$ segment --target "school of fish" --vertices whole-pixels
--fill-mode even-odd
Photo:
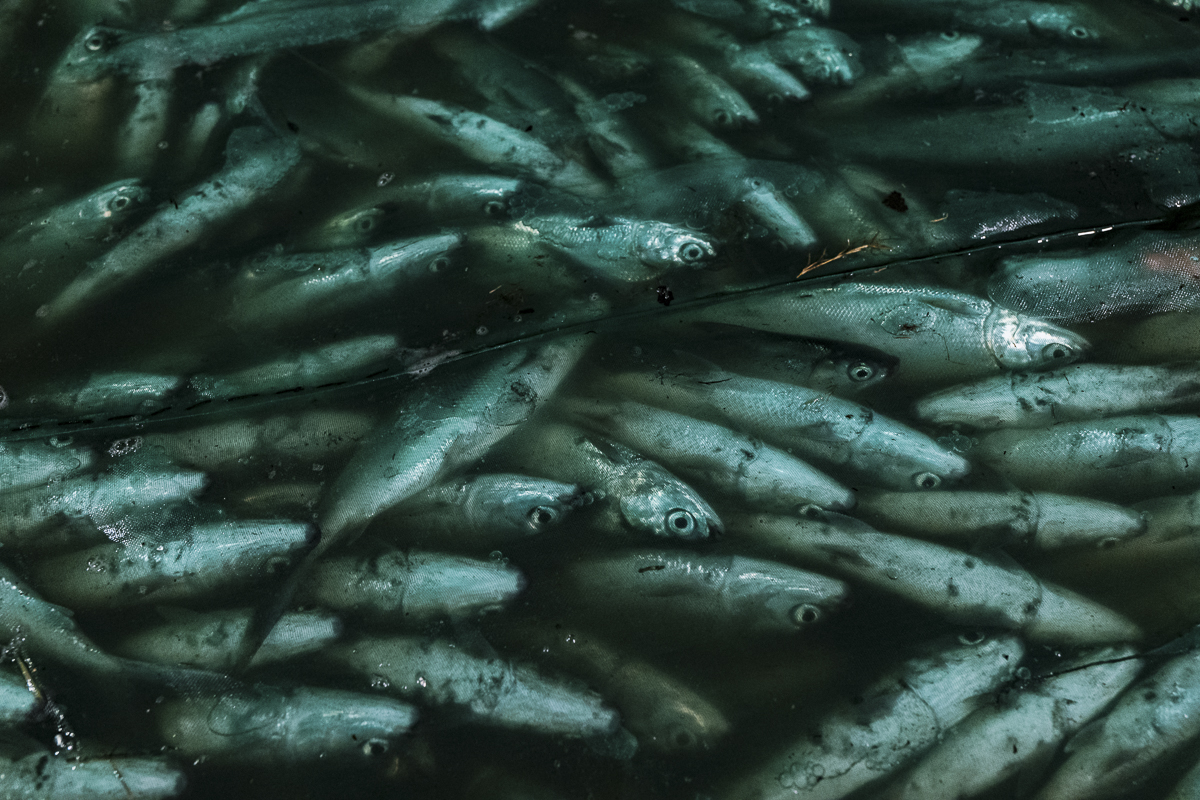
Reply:
[[[225,0],[0,0],[0,320],[0,799],[353,798],[788,800],[982,798],[1200,800],[1200,388],[1200,18],[1187,0]]]

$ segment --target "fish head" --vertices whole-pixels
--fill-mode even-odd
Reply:
[[[998,305],[990,314],[986,322],[986,335],[989,346],[1000,367],[1011,370],[1036,369],[1051,366],[1059,367],[1068,365],[1082,357],[1089,347],[1087,340],[1073,332],[1047,321],[1015,313]]]
[[[804,27],[788,33],[779,40],[777,46],[786,61],[797,65],[805,78],[816,81],[838,85],[850,85],[865,71],[857,43],[848,36],[832,29]]]
[[[1028,15],[1027,21],[1030,29],[1035,35],[1080,44],[1096,44],[1103,38],[1097,26],[1087,24],[1086,20],[1072,10],[1047,4]]]
[[[628,490],[621,492],[619,503],[621,515],[632,528],[649,532],[657,536],[686,540],[706,539],[721,530],[721,523],[714,510],[693,490],[654,462],[643,461],[625,473]]]
[[[335,215],[313,232],[312,243],[315,249],[330,249],[359,246],[365,243],[381,225],[386,215],[386,211],[378,206],[362,209],[357,209]]]
[[[645,264],[655,267],[702,267],[716,256],[716,249],[712,242],[704,236],[673,225],[652,222],[638,226],[636,247],[639,259]]]
[[[904,60],[919,74],[927,73],[956,64],[972,56],[983,44],[983,37],[977,34],[965,33],[955,30],[948,30],[940,33],[921,36],[900,45]]]
[[[51,79],[51,83],[63,83],[67,82],[86,83],[92,82],[115,70],[109,55],[129,33],[102,25],[96,25],[84,30],[69,46],[55,67]]]
[[[135,179],[113,183],[101,188],[89,196],[88,213],[98,219],[102,218],[115,222],[148,203],[150,192],[143,182]]]
[[[780,563],[735,555],[731,561],[728,576],[725,581],[726,591],[732,595],[753,600],[759,615],[748,622],[747,628],[772,633],[804,630],[824,620],[828,614],[843,606],[848,596],[848,586],[842,581]]]
[[[663,682],[653,670],[643,676],[634,668],[631,678],[641,678],[647,688],[653,686],[655,702],[643,709],[637,726],[640,741],[659,752],[675,754],[702,753],[713,748],[730,728],[728,720],[720,711],[703,698],[678,685],[673,681]]]
[[[885,381],[893,373],[895,359],[878,358],[872,355],[833,355],[814,364],[811,375],[803,383],[810,388],[830,392],[838,396],[850,395],[867,390]]]
[[[517,475],[487,476],[490,480],[483,482],[476,480],[472,487],[472,498],[468,501],[482,511],[481,521],[513,531],[532,535],[557,525],[573,509],[586,502],[587,494],[578,486],[551,480]]]

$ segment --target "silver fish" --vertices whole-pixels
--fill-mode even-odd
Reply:
[[[407,703],[376,695],[330,689],[301,687],[285,690],[261,685],[215,697],[201,696],[167,700],[156,708],[154,714],[161,739],[189,759],[202,758],[213,763],[279,767],[306,764],[316,759],[349,762],[374,759],[386,754],[394,742],[412,727],[419,712]]]
[[[1057,423],[1192,407],[1200,403],[1200,363],[1184,362],[1154,366],[1126,366],[1102,364],[1078,364],[1050,372],[1008,374],[946,389],[924,398],[915,405],[914,412],[919,418],[942,425],[963,425],[978,429],[1045,427]]]
[[[526,585],[525,577],[516,568],[496,561],[432,552],[390,550],[377,555],[363,556],[351,555],[323,560],[315,566],[302,591],[302,599],[335,611],[369,618],[379,624],[391,626],[420,625],[441,619],[464,620],[507,606]]]
[[[1138,640],[1139,628],[1118,613],[1073,592],[1041,580],[1015,564],[1004,565],[934,543],[880,533],[855,520],[813,508],[800,517],[743,514],[730,519],[730,534],[744,541],[757,543],[804,564],[831,570],[844,577],[899,596],[959,624],[998,626],[1019,631],[1032,642],[1095,644]]]
[[[88,447],[72,446],[69,438],[52,437],[47,441],[18,441],[0,442],[0,492],[27,489],[50,484],[78,474],[92,466],[96,460],[96,454]]]
[[[14,392],[5,411],[7,416],[15,420],[32,419],[98,417],[123,417],[151,412],[165,407],[169,399],[183,384],[183,377],[139,372],[117,372],[113,373],[94,373],[82,381],[53,383],[29,392]]]
[[[721,530],[721,522],[715,511],[690,487],[656,463],[625,447],[596,436],[589,436],[573,426],[558,424],[543,424],[529,434],[509,442],[502,457],[514,463],[523,471],[547,474],[573,481],[597,497],[606,513],[605,523],[611,528],[627,527],[661,537],[694,540],[704,539]]]
[[[1148,414],[1135,416],[1121,416],[1091,421],[1065,422],[1043,429],[1014,429],[997,431],[981,437],[971,453],[1019,486],[1069,494],[1091,494],[1100,496],[1125,497],[1166,488],[1185,489],[1200,484],[1200,420],[1193,416]]]
[[[0,757],[0,796],[30,800],[56,800],[61,797],[77,800],[158,800],[182,795],[187,783],[185,773],[165,758],[137,757],[96,758],[84,760],[40,751],[18,758]]]
[[[39,310],[38,314],[45,322],[53,322],[113,292],[167,258],[195,244],[221,224],[232,220],[269,194],[300,161],[300,150],[293,140],[279,138],[263,127],[244,127],[234,131],[227,142],[225,167],[209,180],[195,186],[167,208],[160,210],[103,256],[93,262],[51,302]]]
[[[1146,533],[1147,524],[1141,513],[1111,503],[1047,493],[958,491],[925,493],[867,491],[859,492],[855,515],[877,528],[920,537],[958,539],[965,545],[996,544],[1026,544],[1041,550],[1050,550],[1067,547],[1106,547]]]
[[[722,78],[707,69],[697,61],[686,55],[674,53],[663,58],[658,65],[660,78],[665,92],[683,103],[697,123],[710,128],[727,129],[759,124],[760,118],[748,101]]]
[[[1004,697],[999,704],[982,707],[950,729],[917,766],[879,796],[883,800],[955,800],[980,794],[1012,776],[1033,760],[1053,752],[1061,741],[1089,722],[1132,682],[1143,664],[1131,647],[1120,646],[1093,650],[1056,664],[1048,676],[1034,679],[1027,688],[1020,688]]]
[[[1105,716],[1091,723],[1072,738],[1065,747],[1068,757],[1034,797],[1038,800],[1095,800],[1123,795],[1155,775],[1158,767],[1200,735],[1200,653],[1193,642],[1186,652],[1169,659],[1151,674],[1132,686]]]
[[[810,800],[836,800],[871,782],[884,778],[935,744],[946,731],[969,714],[980,701],[979,696],[997,689],[1014,671],[1023,654],[1023,644],[1013,635],[991,637],[974,632],[961,635],[958,641],[942,642],[930,654],[907,661],[860,693],[861,702],[840,702],[821,722],[816,735],[807,735],[792,742],[787,749],[718,794],[725,800],[771,800],[800,797]]]
[[[794,633],[821,621],[845,602],[849,590],[843,582],[777,562],[741,556],[712,555],[682,550],[631,550],[580,558],[562,566],[559,578],[570,588],[570,597],[586,605],[603,605],[606,618],[616,606],[622,613],[698,630],[777,635]]]
[[[634,402],[608,403],[598,400],[572,398],[565,406],[573,415],[608,436],[677,471],[685,477],[705,482],[757,508],[785,511],[811,504],[835,510],[843,510],[853,507],[855,500],[850,490],[814,468],[783,451],[719,425]]]
[[[687,415],[710,419],[735,429],[748,431],[777,446],[794,451],[799,456],[853,471],[864,480],[897,488],[934,488],[945,482],[963,478],[969,471],[969,463],[960,456],[941,447],[929,437],[858,404],[803,387],[756,379],[714,369],[704,373],[670,375],[627,372],[605,377],[597,387]]]
[[[1053,365],[1065,366],[1083,355],[1088,343],[1078,335],[1050,323],[1016,313],[978,297],[940,289],[906,286],[871,285],[848,282],[825,288],[797,286],[724,300],[692,314],[708,321],[735,324],[788,335],[830,339],[875,348],[901,359],[895,376],[909,382],[943,381]]]
[[[321,661],[343,673],[358,675],[363,682],[422,704],[437,706],[452,705],[464,709],[473,723],[569,737],[603,736],[612,733],[619,725],[619,716],[594,693],[571,683],[545,677],[528,665],[495,657],[480,657],[448,640],[413,637],[366,638],[353,644],[337,645],[320,654]]]

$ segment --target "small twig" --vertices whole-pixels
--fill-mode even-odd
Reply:
[[[866,250],[887,250],[891,248],[878,243],[878,234],[874,234],[870,241],[852,248],[848,239],[845,249],[830,257],[826,257],[826,251],[822,251],[820,259],[814,263],[809,257],[809,263],[798,273],[797,278],[835,261]]]

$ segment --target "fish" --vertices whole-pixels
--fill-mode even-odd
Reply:
[[[1066,324],[1090,323],[1111,317],[1200,309],[1200,292],[1194,287],[1200,272],[1200,257],[1197,253],[1197,234],[1189,231],[1142,231],[1095,243],[1093,247],[1005,257],[1000,260],[988,284],[988,294],[992,300],[1021,312]]]
[[[748,432],[801,457],[849,471],[858,479],[895,488],[934,488],[967,476],[971,465],[959,455],[945,449],[923,434],[864,406],[803,387],[747,377],[716,369],[707,371],[678,374],[627,372],[606,375],[595,384],[597,389]]]
[[[458,231],[390,242],[373,248],[355,248],[307,254],[294,254],[265,259],[252,264],[243,275],[237,298],[227,316],[232,325],[247,327],[269,327],[310,320],[314,315],[342,313],[403,290],[415,280],[448,266],[448,255],[462,245],[464,238]]]
[[[515,431],[548,400],[587,348],[583,338],[569,336],[540,345],[501,349],[466,370],[444,375],[439,385],[420,389],[405,399],[393,415],[379,424],[360,444],[323,499],[316,516],[322,536],[309,561],[314,560],[334,546],[354,540],[374,516],[431,487],[452,472],[476,461],[498,442]]]
[[[707,539],[723,529],[718,515],[696,491],[655,462],[626,447],[597,436],[590,436],[573,426],[560,423],[547,423],[508,443],[500,458],[525,472],[553,476],[579,484],[599,501],[605,525],[611,530],[629,529],[659,537],[692,541]]]
[[[22,757],[0,757],[0,794],[25,800],[51,800],[70,797],[79,800],[157,800],[179,796],[188,784],[185,773],[166,758],[117,756],[82,760],[62,755],[53,755],[48,751],[38,751]]]
[[[1060,226],[1079,217],[1080,211],[1078,207],[1044,193],[1013,194],[997,192],[977,192],[965,190],[950,190],[945,195],[939,208],[938,218],[944,218],[944,223],[940,223],[942,232],[953,232],[953,240],[960,242],[981,242],[1014,232],[1031,233],[1030,229],[1051,231],[1050,225]]]
[[[387,550],[378,554],[341,556],[322,560],[315,565],[301,592],[301,600],[341,613],[367,619],[381,625],[393,627],[416,626],[443,619],[455,621],[467,620],[505,607],[525,588],[526,580],[520,570],[501,562],[435,552]]]
[[[479,112],[431,99],[407,95],[392,95],[351,85],[347,90],[352,97],[367,108],[433,140],[454,148],[475,161],[498,170],[526,175],[550,186],[587,196],[604,194],[604,182],[576,161],[562,157],[532,135]]]
[[[1037,800],[1066,800],[1073,798],[1093,800],[1124,795],[1157,774],[1158,767],[1200,735],[1200,655],[1193,644],[1182,653],[1170,658],[1129,688],[1106,714],[1076,733],[1065,745],[1067,758],[1034,796]]]
[[[1041,580],[1014,563],[1007,564],[930,542],[877,532],[862,522],[813,507],[802,516],[780,516],[743,513],[729,518],[729,540],[753,543],[806,566],[829,570],[844,578],[902,598],[957,624],[994,626],[1017,631],[1030,642],[1087,645],[1137,641],[1142,636],[1138,626],[1115,611],[1067,589]]]
[[[301,387],[323,387],[356,380],[386,370],[388,360],[395,356],[399,348],[398,340],[394,335],[380,334],[345,340],[312,350],[306,350],[285,358],[230,373],[210,375],[193,375],[187,381],[189,388],[204,399],[240,397],[285,392]]]
[[[737,90],[718,75],[708,70],[699,61],[681,53],[666,53],[656,65],[664,93],[680,102],[696,123],[714,130],[735,129],[760,123],[760,117],[749,102]]]
[[[198,612],[182,608],[163,606],[155,609],[163,621],[141,628],[123,637],[112,646],[112,653],[126,658],[159,664],[185,666],[220,672],[231,672],[235,655],[250,623],[253,609],[245,608]],[[286,613],[250,663],[252,669],[290,660],[316,652],[341,637],[344,627],[339,617],[327,611],[317,609]]]
[[[979,430],[1046,427],[1059,422],[1084,421],[1113,416],[1182,409],[1196,406],[1200,399],[1200,362],[1179,362],[1150,366],[1128,366],[1104,364],[1078,364],[1050,372],[1012,373],[946,389],[922,399],[914,406],[914,413],[920,418],[939,425],[960,425]]]
[[[446,639],[394,636],[369,638],[328,648],[319,655],[319,660],[328,667],[384,691],[429,706],[456,706],[475,724],[567,737],[585,738],[610,735],[619,727],[620,716],[596,694],[574,683],[548,677],[526,664],[497,657],[480,657]]]
[[[508,473],[491,473],[455,478],[431,487],[402,503],[383,518],[389,532],[403,538],[418,537],[442,542],[451,547],[471,543],[515,541],[559,527],[575,508],[591,503],[593,499],[581,486],[548,479]]]
[[[793,510],[811,504],[834,510],[847,510],[855,505],[854,493],[838,482],[784,451],[719,425],[639,403],[627,401],[616,403],[580,398],[568,398],[563,405],[572,416],[601,433],[675,470],[685,477],[706,483],[754,507],[782,511]]]
[[[778,63],[798,70],[803,78],[816,82],[838,85],[851,85],[863,74],[864,68],[861,61],[860,48],[849,36],[835,29],[816,25],[806,25],[772,36],[765,44],[766,49]]]
[[[415,724],[419,712],[409,704],[386,697],[332,689],[301,687],[285,689],[259,685],[226,694],[167,699],[153,711],[156,725],[161,739],[187,759],[201,758],[215,763],[281,767],[306,764],[316,759],[354,763],[379,759]]]
[[[984,376],[1006,371],[1066,366],[1086,354],[1089,345],[1082,336],[1048,322],[1016,312],[979,297],[943,289],[847,282],[818,288],[805,284],[725,299],[679,317],[685,321],[690,317],[794,336],[825,339],[877,349],[899,359],[894,378],[909,383],[936,383]]]
[[[183,501],[193,497],[209,484],[206,475],[200,472],[139,467],[92,475],[67,478],[55,482],[0,494],[0,544],[20,550],[46,552],[52,549],[65,549],[107,541],[103,529],[119,522],[123,516],[146,507]]]
[[[335,214],[300,237],[295,245],[296,252],[325,251],[363,247],[369,244],[388,217],[388,210],[380,205],[372,205],[365,208],[357,208]]]
[[[282,570],[315,542],[318,533],[311,524],[279,520],[204,522],[163,541],[141,540],[108,543],[40,560],[31,570],[34,582],[50,599],[76,609],[122,608],[142,604],[187,601],[226,592]]]
[[[69,437],[51,437],[47,440],[13,441],[0,441],[0,494],[47,485],[77,475],[93,466],[98,458],[90,447],[73,445]]]
[[[816,730],[794,739],[787,748],[715,794],[724,800],[772,800],[799,796],[811,800],[834,800],[892,774],[937,743],[941,736],[982,702],[980,696],[996,691],[1014,672],[1025,651],[1020,639],[1010,634],[992,636],[972,630],[957,638],[929,645],[928,652],[904,662],[860,693],[854,702],[843,700],[821,719]]]
[[[592,613],[609,617],[615,609],[667,627],[706,632],[721,631],[734,635],[786,635],[810,628],[844,605],[850,590],[842,581],[772,561],[739,555],[722,555],[683,550],[656,550],[636,549],[583,556],[561,566],[558,578],[567,588],[560,592],[556,601],[591,607]]]
[[[954,800],[983,793],[1030,766],[1030,762],[1051,757],[1062,741],[1093,719],[1135,679],[1144,662],[1132,647],[1118,646],[1091,650],[1055,664],[1046,675],[1035,677],[1002,698],[998,704],[980,708],[947,731],[943,739],[905,776],[879,795],[882,800]]]
[[[1109,547],[1147,533],[1147,523],[1143,514],[1136,510],[1097,500],[1039,492],[1002,492],[956,491],[921,493],[865,490],[859,493],[855,515],[876,528],[926,538],[946,538],[973,545],[1025,545],[1041,550],[1078,547]]]
[[[41,386],[35,391],[10,393],[5,413],[16,423],[28,420],[96,417],[105,418],[122,418],[149,413],[164,407],[184,382],[181,376],[128,371],[108,373],[93,373],[84,380],[57,382]]]
[[[594,634],[544,619],[535,619],[518,626],[509,636],[531,654],[585,677],[619,710],[623,724],[638,740],[639,750],[650,750],[667,756],[700,754],[715,749],[732,727],[728,719],[718,707],[677,677],[643,659],[622,650]]]
[[[1040,429],[1007,429],[985,434],[972,449],[972,454],[1018,486],[1069,494],[1079,494],[1123,498],[1139,493],[1183,490],[1199,485],[1200,474],[1190,468],[1200,454],[1200,420],[1191,415],[1172,415],[1142,414],[1063,423]]]
[[[46,324],[54,323],[114,292],[168,258],[196,244],[219,226],[232,220],[262,200],[293,171],[300,161],[300,150],[294,139],[282,138],[262,126],[248,126],[233,130],[227,141],[225,167],[208,180],[196,185],[166,207],[159,210],[102,256],[92,262],[56,297],[38,310],[38,317]]]

